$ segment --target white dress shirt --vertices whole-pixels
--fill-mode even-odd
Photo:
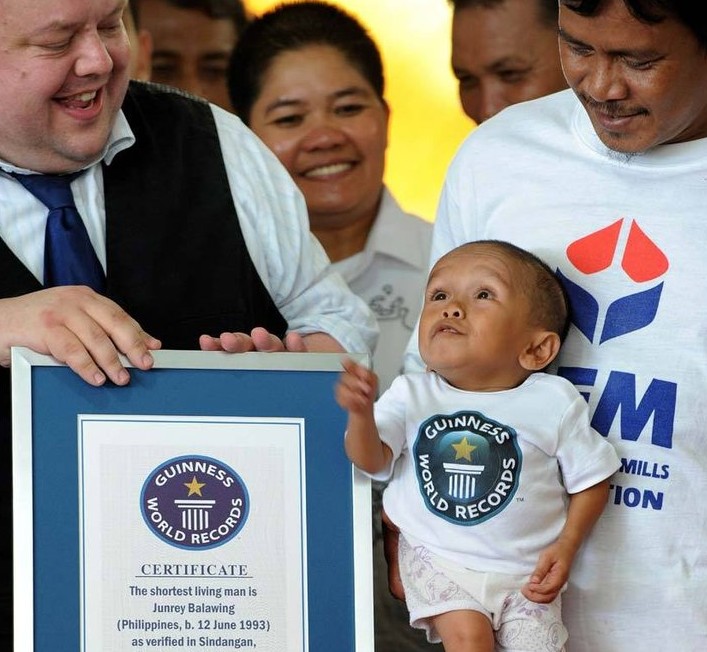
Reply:
[[[310,233],[304,199],[284,168],[275,157],[238,118],[216,106],[211,105],[216,124],[227,174],[244,239],[258,274],[292,331],[304,334],[315,332],[329,333],[349,352],[371,352],[378,334],[375,320],[361,300],[350,292],[338,274],[333,273],[321,245]],[[8,174],[0,174],[0,236],[25,266],[41,281],[43,276],[44,233],[47,209]],[[106,269],[106,221],[101,160],[109,166],[116,154],[132,145],[136,141],[124,115],[120,111],[103,155],[72,183],[74,198],[102,266]],[[32,172],[1,161],[3,171]]]

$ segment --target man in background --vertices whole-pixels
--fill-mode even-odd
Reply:
[[[452,37],[452,68],[459,85],[459,96],[464,112],[478,124],[488,119],[507,106],[559,91],[567,87],[560,64],[557,38],[558,0],[450,0],[453,6]]]
[[[131,0],[131,4],[139,2],[141,24],[151,35],[153,44],[152,57],[152,81],[176,87],[202,97],[227,110],[232,110],[227,90],[226,75],[231,52],[239,35],[247,23],[247,13],[241,0]]]
[[[140,26],[139,13],[137,5],[138,0],[132,0],[128,5],[128,10],[124,13],[123,20],[130,44],[131,48],[130,61],[130,78],[143,81],[149,81],[151,74],[152,39],[150,33]]]

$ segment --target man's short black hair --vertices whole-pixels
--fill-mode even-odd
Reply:
[[[219,19],[227,18],[233,20],[236,28],[236,34],[239,36],[248,24],[248,15],[244,3],[240,0],[161,0],[165,3],[179,8],[192,9],[200,11],[210,18]],[[139,6],[140,0],[129,0],[130,9],[132,13],[136,26],[139,26],[138,18],[139,16]]]
[[[134,25],[138,30],[140,25],[139,20],[139,0],[129,0],[128,5],[128,10],[133,20]]]
[[[558,4],[557,0],[534,0],[537,5],[541,22],[548,27],[556,27],[558,20]],[[508,0],[449,0],[455,10],[459,10],[474,7],[494,8],[501,5]],[[534,1],[532,0],[520,0],[523,2]]]
[[[658,24],[668,17],[674,18],[693,32],[703,49],[707,52],[707,14],[704,0],[622,0],[630,13],[638,20],[647,24]],[[597,14],[606,4],[608,0],[560,0],[562,5],[582,16],[592,16]]]

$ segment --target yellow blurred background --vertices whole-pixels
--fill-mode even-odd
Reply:
[[[473,127],[473,123],[462,112],[458,102],[456,84],[450,68],[450,41],[451,7],[446,0],[331,0],[352,14],[367,27],[382,53],[386,78],[386,97],[391,108],[391,122],[385,181],[404,209],[431,221],[434,217],[447,166],[461,142]],[[250,12],[257,15],[278,4],[281,0],[245,0]]]

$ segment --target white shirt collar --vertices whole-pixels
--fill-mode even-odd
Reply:
[[[83,167],[83,169],[87,169],[103,161],[108,165],[112,162],[113,158],[121,151],[131,146],[135,143],[135,137],[121,109],[117,115],[107,143],[97,160]],[[24,174],[30,174],[37,173],[36,171],[16,166],[0,158],[0,167],[3,171]]]

